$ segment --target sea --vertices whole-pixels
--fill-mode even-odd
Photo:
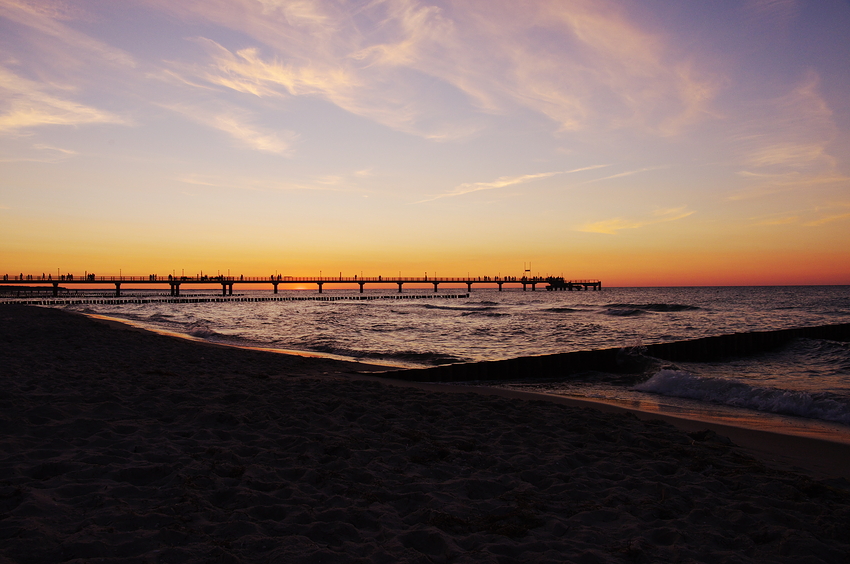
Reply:
[[[388,370],[507,359],[567,352],[613,348],[636,350],[645,345],[737,333],[850,323],[850,286],[606,288],[600,291],[524,291],[520,289],[444,288],[435,296],[432,289],[405,289],[405,295],[418,299],[397,299],[397,289],[367,289],[363,295],[349,289],[326,289],[320,297],[315,290],[281,290],[278,301],[258,301],[271,296],[271,290],[237,290],[232,301],[157,301],[154,291],[124,290],[123,300],[89,299],[52,306],[97,316],[103,316],[164,333],[221,344],[349,359],[386,365]],[[466,384],[502,387],[618,405],[663,414],[850,443],[850,342],[799,338],[776,350],[714,362],[663,362],[647,373],[628,379],[598,371],[575,374],[540,373],[532,379],[493,382],[479,381]],[[185,290],[183,296],[218,297],[217,291]],[[90,297],[105,296],[103,290],[89,290]]]

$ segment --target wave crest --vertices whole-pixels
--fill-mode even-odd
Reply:
[[[768,387],[757,387],[736,380],[697,376],[681,370],[664,369],[658,372],[645,382],[634,387],[635,390],[668,396],[686,398],[767,412],[835,422],[850,425],[850,403],[844,399],[829,393],[812,393]]]
[[[610,309],[639,310],[645,312],[670,312],[693,311],[701,309],[700,307],[683,304],[667,303],[632,304],[631,304],[627,303],[617,303],[606,306]]]

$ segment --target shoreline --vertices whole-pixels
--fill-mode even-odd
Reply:
[[[510,390],[389,381],[367,372],[382,367],[249,350],[179,339],[52,308],[0,307],[0,545],[0,560],[16,564],[95,561],[107,563],[280,561],[296,563],[451,562],[455,564],[564,561],[837,562],[850,553],[850,482],[830,469],[848,450],[845,445],[728,429],[735,442],[752,441],[798,459],[759,455],[701,424],[681,430],[694,422],[668,421],[605,405]]]
[[[382,370],[389,368],[404,370],[410,368],[399,363],[375,362],[364,362],[352,357],[324,353],[305,351],[224,343],[217,343],[187,334],[149,327],[131,320],[121,319],[103,315],[78,312],[69,312],[112,325],[113,327],[126,326],[138,331],[150,333],[207,345],[285,355],[330,360],[347,363],[356,363],[376,367]]]

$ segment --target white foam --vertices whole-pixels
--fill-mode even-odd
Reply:
[[[715,403],[773,413],[791,415],[814,419],[837,422],[850,425],[850,404],[845,400],[823,393],[814,394],[802,391],[753,386],[737,380],[697,376],[684,371],[666,369],[658,372],[645,382],[635,386],[634,390]]]

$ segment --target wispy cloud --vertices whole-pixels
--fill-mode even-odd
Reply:
[[[816,227],[831,223],[850,220],[850,202],[834,202],[825,206],[819,207],[816,211],[817,217],[803,223],[804,226],[811,227]]]
[[[738,190],[728,196],[727,200],[734,201],[750,200],[782,193],[797,192],[804,191],[808,193],[815,189],[845,185],[850,188],[850,177],[832,171],[828,171],[822,174],[810,174],[795,172],[790,172],[775,174],[760,174],[747,171],[742,171],[738,174],[752,181],[747,187]]]
[[[755,225],[764,226],[768,226],[787,225],[792,224],[799,223],[800,219],[796,214],[791,216],[787,216],[765,219],[756,222]]]
[[[743,5],[745,13],[750,16],[750,20],[757,25],[770,24],[774,27],[782,28],[796,18],[800,11],[800,4],[798,0],[747,0]]]
[[[815,227],[831,223],[850,219],[850,202],[831,202],[824,205],[818,205],[750,218],[755,226],[772,226],[797,224],[807,227]]]
[[[819,91],[820,80],[816,73],[810,71],[805,78],[786,95],[768,101],[760,100],[758,106],[750,109],[751,118],[742,124],[741,131],[733,141],[738,153],[742,154],[745,169],[764,174],[774,174],[792,171],[807,172],[833,170],[837,161],[829,152],[828,147],[839,131],[833,119],[833,113]]]
[[[192,186],[230,190],[240,190],[256,192],[267,192],[290,191],[313,190],[322,189],[312,185],[293,182],[284,182],[252,177],[241,177],[237,178],[197,173],[189,173],[178,176],[176,180],[181,183]]]
[[[197,123],[226,133],[236,140],[243,146],[257,151],[285,156],[291,156],[294,142],[298,139],[297,134],[291,131],[273,131],[262,128],[251,123],[251,116],[248,112],[235,108],[212,109],[205,107],[172,104],[162,106],[184,116]]]
[[[850,220],[850,213],[839,214],[831,215],[819,218],[815,220],[804,223],[803,225],[808,226],[818,226],[833,222],[846,220]]]
[[[75,151],[52,146],[44,144],[35,144],[28,148],[21,148],[20,153],[16,156],[7,154],[6,156],[0,158],[0,162],[27,162],[56,163],[60,162],[79,154]]]
[[[357,189],[356,182],[351,179],[358,176],[357,171],[349,174],[344,173],[337,175],[310,176],[296,180],[281,180],[258,177],[246,176],[233,177],[228,175],[199,173],[188,173],[177,176],[176,180],[181,183],[189,185],[212,188],[220,188],[230,190],[242,190],[268,192],[296,191],[350,192]]]
[[[293,141],[298,137],[295,133],[287,131],[283,132],[263,131],[256,127],[246,123],[239,117],[233,114],[217,114],[206,124],[227,133],[247,146],[258,151],[288,156],[291,154]]]
[[[73,150],[56,147],[44,144],[34,144],[33,148],[38,150],[53,151],[59,153],[63,155],[70,156],[76,155],[79,153]]]
[[[670,165],[660,165],[658,166],[646,167],[639,169],[624,172],[595,179],[593,179],[580,183],[583,185],[630,176],[655,170],[667,169]]]
[[[415,202],[416,203],[424,203],[434,201],[439,199],[458,196],[484,190],[488,190],[526,183],[536,180],[565,174],[569,174],[606,167],[611,165],[593,165],[595,166],[584,167],[567,171],[563,171],[539,173],[514,176],[506,176],[500,177],[493,181],[486,182],[464,183],[457,186],[453,191]]]
[[[67,62],[70,50],[88,57],[96,58],[98,62],[127,67],[135,67],[136,63],[133,57],[124,51],[101,42],[62,23],[61,20],[69,20],[81,16],[81,10],[74,9],[73,5],[62,2],[26,2],[19,0],[0,0],[0,15],[16,23],[33,29],[41,35],[41,40],[33,47],[46,50],[60,58],[60,61]],[[49,37],[50,42],[44,40]]]
[[[0,102],[0,133],[14,133],[27,128],[49,125],[77,125],[99,123],[128,124],[128,120],[112,113],[45,92],[47,86],[23,78],[0,65],[0,92],[4,93]]]
[[[757,107],[751,108],[752,117],[742,123],[740,133],[731,141],[735,152],[741,155],[739,177],[744,180],[727,199],[741,202],[785,193],[788,206],[799,206],[795,200],[818,198],[819,192],[827,197],[843,185],[850,188],[850,177],[842,173],[838,158],[829,150],[839,131],[829,106],[819,92],[819,76],[811,71],[785,95],[759,103]]]
[[[212,84],[253,96],[318,96],[348,111],[395,129],[437,140],[453,140],[474,134],[483,126],[469,110],[477,109],[480,115],[515,112],[524,107],[550,118],[558,130],[573,131],[599,126],[609,129],[636,128],[659,135],[675,135],[690,125],[715,116],[710,106],[725,80],[708,74],[694,61],[676,53],[662,37],[645,31],[628,19],[619,5],[603,0],[545,0],[532,3],[494,3],[475,0],[453,4],[450,9],[413,0],[383,0],[353,6],[325,0],[297,2],[230,0],[184,0],[180,2],[147,1],[186,18],[212,21],[246,34],[256,44],[233,51],[209,39],[197,39],[208,51],[208,65],[196,65],[174,61],[172,71],[188,84]],[[560,41],[543,41],[540,37],[560,37]]]
[[[633,218],[630,219],[618,217],[586,224],[577,228],[579,231],[614,235],[623,230],[632,229],[636,229],[657,224],[679,220],[692,215],[694,211],[687,211],[685,206],[677,208],[656,210],[650,217],[637,219]]]

